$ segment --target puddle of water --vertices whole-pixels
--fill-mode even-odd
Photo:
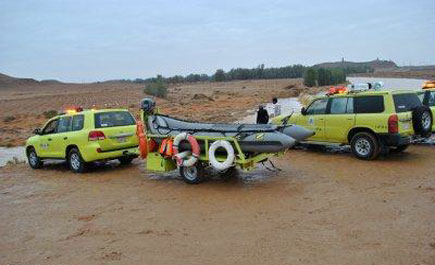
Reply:
[[[414,144],[425,145],[435,145],[435,134],[432,134],[432,136],[428,138],[415,139]]]
[[[286,98],[278,99],[278,104],[281,105],[281,113],[284,115],[288,115],[292,113],[293,112],[297,113],[301,111],[302,106],[298,99],[299,98],[293,97],[291,98]],[[244,118],[236,122],[236,123],[240,123],[255,124],[256,122],[256,110],[249,110]],[[265,107],[269,114],[270,115],[274,113],[274,108],[272,103],[266,103]],[[271,118],[273,118],[272,115]]]
[[[14,162],[14,158],[19,161],[27,161],[27,160],[24,147],[20,146],[16,147],[9,148],[1,147],[0,148],[0,167],[2,167],[6,165],[9,161]]]
[[[384,87],[383,89],[393,90],[408,89],[415,90],[419,90],[422,88],[422,84],[428,80],[420,79],[416,79],[394,78],[381,78],[361,77],[348,77],[347,80],[352,83],[358,84],[359,83],[365,83],[369,82],[373,83],[379,81],[383,82],[384,83]]]

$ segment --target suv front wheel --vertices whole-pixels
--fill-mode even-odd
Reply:
[[[32,146],[27,152],[28,164],[29,162],[30,167],[34,169],[38,169],[42,168],[43,164],[42,160],[38,157],[36,152],[34,148]]]
[[[351,147],[352,151],[356,157],[361,159],[368,160],[372,160],[377,158],[380,152],[380,145],[378,139],[371,133],[365,132],[361,132],[354,135],[351,140]]]

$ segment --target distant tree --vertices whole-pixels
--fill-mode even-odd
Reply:
[[[317,70],[311,67],[307,69],[306,70],[304,74],[304,85],[311,87],[316,86],[317,74]]]
[[[166,98],[167,94],[167,86],[164,82],[164,78],[160,75],[158,75],[154,80],[146,84],[145,87],[144,92],[145,94],[155,96],[161,98]]]
[[[326,85],[334,85],[346,82],[346,75],[344,70],[342,69],[331,69],[330,72],[330,76],[331,76],[328,84]]]
[[[220,82],[225,81],[225,74],[224,70],[220,69],[219,69],[215,72],[214,79],[215,81]]]
[[[320,86],[322,86],[329,85],[331,76],[330,77],[331,72],[328,70],[323,68],[319,68],[317,71],[318,79],[317,79],[319,87]]]
[[[258,79],[262,79],[263,77],[264,69],[265,65],[264,64],[260,64],[257,68],[257,71],[256,76]]]

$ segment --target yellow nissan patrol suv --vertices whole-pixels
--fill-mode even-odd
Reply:
[[[42,129],[34,129],[35,136],[30,137],[26,143],[26,152],[29,164],[34,170],[43,167],[43,161],[47,159],[66,159],[72,172],[77,173],[85,172],[88,163],[95,161],[105,161],[114,159],[118,159],[122,164],[129,164],[138,154],[138,139],[136,135],[136,122],[131,113],[123,109],[89,110],[78,109],[68,111],[51,119],[44,125]]]
[[[306,143],[321,144],[333,144],[350,145],[355,156],[359,158],[369,160],[377,158],[380,152],[386,153],[390,148],[403,152],[409,145],[414,134],[425,136],[429,133],[432,126],[432,114],[427,106],[423,106],[415,91],[395,91],[367,90],[363,91],[343,92],[319,97],[312,101],[307,108],[302,108],[301,113],[287,116],[279,116],[271,122],[277,124],[287,123],[299,125],[315,131],[315,135],[307,139]]]

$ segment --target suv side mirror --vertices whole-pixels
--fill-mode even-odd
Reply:
[[[33,134],[38,135],[40,135],[42,131],[41,130],[40,128],[37,128],[33,130]]]
[[[302,107],[301,112],[302,115],[306,115],[307,112],[305,107]]]

